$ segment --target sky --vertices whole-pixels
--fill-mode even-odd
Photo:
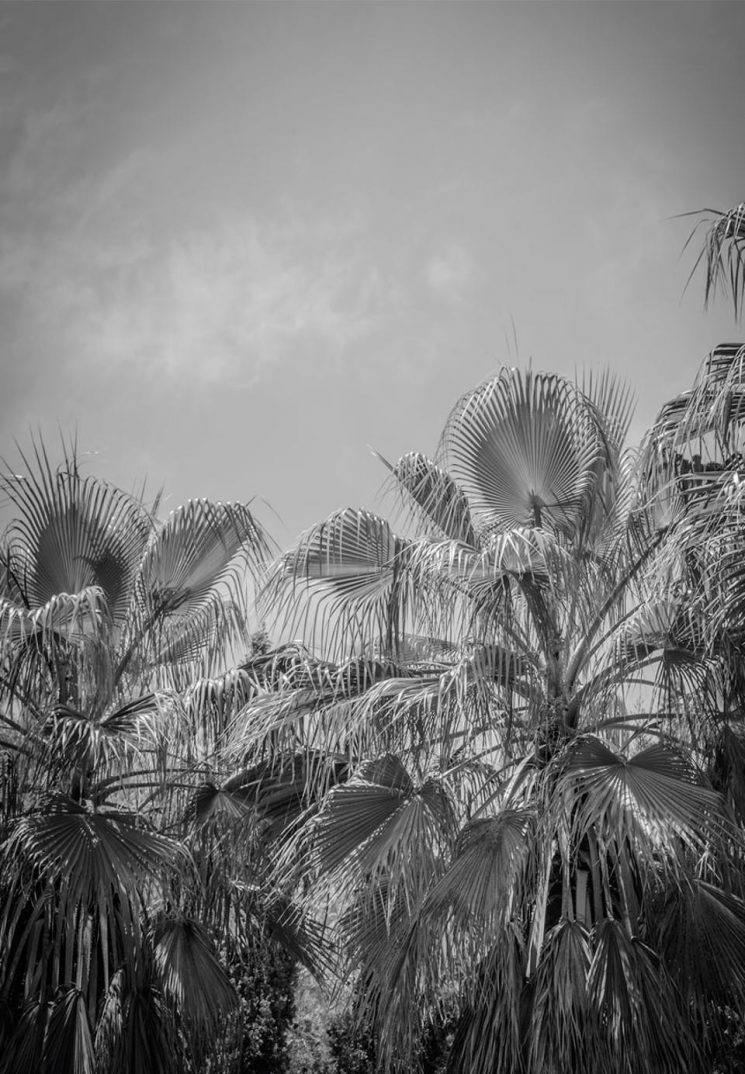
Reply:
[[[191,497],[254,501],[279,546],[288,547],[299,531],[345,505],[386,511],[378,493],[386,474],[370,446],[392,461],[410,449],[432,454],[448,412],[460,395],[507,363],[562,373],[609,367],[628,381],[638,400],[631,438],[639,440],[666,399],[688,387],[708,350],[744,335],[724,300],[705,312],[701,277],[686,285],[696,250],[682,251],[695,220],[677,215],[709,207],[725,209],[745,199],[745,140],[743,133],[745,5],[735,3],[327,2],[154,2],[0,2],[0,455],[13,465],[39,432],[55,457],[61,437],[74,435],[89,470],[126,488],[165,489],[167,509]]]

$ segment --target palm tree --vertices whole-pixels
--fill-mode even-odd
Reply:
[[[718,1031],[717,1009],[745,998],[745,920],[740,867],[742,840],[734,815],[703,773],[702,734],[720,710],[724,676],[717,654],[704,646],[685,556],[686,513],[671,502],[638,498],[634,457],[622,449],[630,412],[628,393],[608,376],[573,383],[555,375],[504,368],[455,404],[434,461],[412,452],[388,469],[404,510],[402,535],[368,511],[346,509],[309,530],[275,566],[268,597],[340,664],[310,659],[274,696],[263,698],[239,737],[244,756],[304,756],[306,822],[295,824],[276,867],[285,882],[295,880],[311,904],[327,904],[342,956],[340,976],[354,975],[359,1015],[373,1023],[385,1067],[410,1069],[423,1028],[458,1010],[449,1061],[454,1072],[610,1072],[701,1070]],[[342,782],[327,779],[331,764],[346,766]]]
[[[708,658],[717,661],[722,672],[716,705],[717,719],[708,725],[708,745],[715,781],[725,792],[741,823],[745,820],[745,790],[740,775],[745,752],[742,715],[745,710],[745,682],[741,672],[745,639],[743,601],[745,591],[742,548],[745,472],[745,345],[720,344],[704,359],[691,389],[665,403],[646,439],[642,457],[642,470],[648,494],[656,498],[660,515],[676,510],[686,519],[679,531],[679,552],[685,575],[690,610],[705,627],[699,641]]]
[[[55,470],[39,443],[19,474],[0,474],[0,488],[16,513],[0,547],[0,901],[0,1069],[9,1072],[163,1071],[188,1069],[234,995],[210,935],[195,835],[185,841],[190,802],[205,779],[205,724],[201,714],[184,706],[184,689],[199,676],[212,675],[246,637],[245,571],[257,577],[270,545],[247,505],[191,501],[159,523],[155,507],[81,471],[74,444]]]

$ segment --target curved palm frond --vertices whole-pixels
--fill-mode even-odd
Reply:
[[[329,648],[339,647],[343,653],[358,651],[375,639],[385,653],[394,651],[413,616],[414,591],[406,567],[408,542],[394,534],[387,522],[371,513],[350,508],[336,513],[306,532],[293,550],[285,554],[274,567],[264,597],[293,630],[301,626],[305,637],[316,638],[320,629],[326,628]]]
[[[630,938],[621,922],[606,918],[596,929],[595,950],[587,979],[590,1006],[596,1015],[596,1061],[600,1069],[616,1069],[619,1050],[631,1074],[642,1074],[651,1068],[666,1074],[677,1074],[682,1070],[702,1071],[702,1058],[689,1025],[687,1014],[665,969],[658,961],[653,952],[636,938]]]
[[[352,779],[332,791],[328,801],[318,818],[314,843],[314,855],[324,875],[335,875],[341,866],[348,867],[353,862],[355,871],[367,876],[370,872],[385,874],[390,885],[394,874],[408,880],[406,868],[412,858],[422,855],[428,858],[451,837],[453,821],[452,809],[447,792],[439,780],[427,779],[417,789],[400,760],[393,755],[363,764]]]
[[[98,1023],[95,1039],[95,1052],[98,1066],[110,1074],[130,1074],[134,1070],[146,1074],[174,1074],[179,1068],[179,1053],[175,1028],[164,997],[156,983],[151,960],[145,960],[132,967],[121,968],[114,976],[107,991]]]
[[[154,931],[154,959],[163,987],[164,994],[197,1033],[214,1031],[221,1017],[237,1004],[237,995],[205,929],[196,921],[181,917],[159,919]]]
[[[402,496],[403,506],[414,507],[414,519],[433,526],[436,533],[450,540],[459,542],[468,546],[476,546],[477,540],[466,496],[448,473],[425,456],[412,452],[405,455],[393,466],[381,456],[377,456],[391,473],[394,487]]]
[[[204,500],[192,500],[172,512],[164,526],[152,537],[142,559],[134,585],[138,601],[118,675],[137,656],[166,666],[197,661],[206,653],[213,656],[212,649],[224,651],[227,643],[240,638],[245,631],[246,595],[244,591],[244,574],[247,569],[256,580],[269,554],[268,540],[247,505],[215,503]]]
[[[42,1069],[52,1072],[61,1070],[68,1071],[72,1074],[95,1074],[95,1058],[93,1041],[88,1017],[86,997],[79,989],[69,988],[56,999],[52,1006],[45,1035]]]
[[[708,306],[718,292],[729,295],[733,302],[736,320],[740,317],[745,296],[745,202],[725,211],[706,209],[699,212],[702,219],[693,230],[686,243],[686,248],[697,234],[701,223],[708,224],[703,247],[691,271],[688,282],[692,279],[701,264],[705,269],[705,306]]]
[[[151,540],[140,567],[138,583],[150,609],[164,616],[178,615],[186,618],[202,605],[218,584],[224,584],[235,596],[238,592],[237,556],[256,574],[261,570],[269,550],[267,540],[246,504],[214,503],[204,500],[191,500],[171,513],[166,523]]]

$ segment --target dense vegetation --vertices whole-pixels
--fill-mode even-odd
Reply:
[[[455,403],[434,459],[412,452],[388,467],[398,521],[348,508],[312,528],[279,560],[248,505],[190,502],[160,522],[158,508],[82,472],[73,445],[55,467],[41,444],[0,482],[15,511],[0,557],[0,1072],[199,1072],[404,1070],[669,1072],[737,1069],[745,991],[745,727],[743,723],[745,346],[723,345],[706,358],[693,389],[664,406],[640,453],[626,448],[629,393],[609,375],[581,380],[505,368]],[[708,295],[723,284],[740,310],[745,287],[742,207],[715,217],[704,248]],[[304,1063],[301,1028],[288,1045],[299,965],[339,988],[328,1040]],[[247,578],[260,589],[278,635],[306,640],[275,648],[248,622]]]

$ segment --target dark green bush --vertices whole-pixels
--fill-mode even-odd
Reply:
[[[297,974],[297,964],[277,943],[267,938],[262,939],[228,961],[229,972],[239,998],[238,1008],[227,1017],[202,1069],[202,1074],[277,1074],[287,1069],[287,1031],[294,1018],[294,991]]]

